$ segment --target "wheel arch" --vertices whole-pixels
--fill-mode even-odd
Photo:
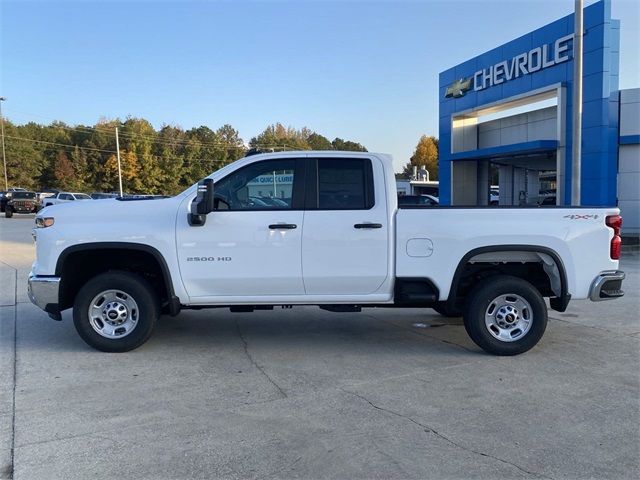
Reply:
[[[559,292],[557,292],[555,297],[550,298],[550,304],[552,309],[560,311],[565,311],[571,297],[568,291],[568,283],[565,265],[560,256],[556,251],[551,248],[537,245],[515,244],[508,244],[504,245],[496,245],[480,247],[471,250],[466,253],[459,262],[453,277],[447,301],[447,305],[452,308],[456,305],[457,295],[466,269],[472,259],[484,254],[505,252],[503,253],[523,252],[532,253],[547,256],[553,261],[558,272],[559,280]],[[553,281],[551,274],[545,269],[551,284]]]
[[[70,246],[61,252],[56,262],[55,275],[61,278],[60,305],[60,310],[70,307],[69,299],[65,297],[64,278],[70,274],[68,270],[73,264],[71,260],[83,254],[89,257],[98,253],[120,255],[133,253],[146,256],[154,261],[162,280],[162,290],[158,293],[164,298],[166,308],[171,315],[177,315],[180,310],[180,302],[174,291],[171,273],[165,259],[158,249],[148,245],[129,242],[90,242]],[[108,262],[102,257],[103,267],[108,267]],[[103,268],[98,271],[108,271],[110,268]]]

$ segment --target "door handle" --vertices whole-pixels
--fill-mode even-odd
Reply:
[[[279,224],[271,224],[267,227],[271,230],[276,230],[281,229],[285,230],[290,229],[296,229],[298,225],[294,224],[290,224],[283,223]]]
[[[378,223],[359,223],[361,224],[356,224],[355,223],[354,228],[359,229],[377,229],[382,228],[382,224]]]

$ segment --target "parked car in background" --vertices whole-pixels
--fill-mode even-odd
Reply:
[[[95,200],[104,199],[115,198],[119,197],[119,194],[115,193],[94,192],[93,191],[90,195],[91,198]]]
[[[6,191],[0,191],[0,212],[5,212],[5,207],[9,197],[10,197],[11,193]]]
[[[495,189],[491,189],[490,192],[490,202],[489,200],[490,205],[498,205],[499,203],[499,190]]]
[[[13,192],[24,191],[22,192],[26,191],[26,189],[19,187],[12,187],[0,192],[0,212],[5,212],[5,207]]]
[[[540,202],[539,201],[539,205],[543,206],[556,205],[556,196],[549,196],[542,198]]]
[[[402,195],[398,196],[398,205],[418,205],[435,206],[439,205],[439,198],[431,195],[422,194],[424,195]]]
[[[53,205],[79,200],[89,200],[93,199],[88,195],[83,193],[62,192],[58,192],[55,196],[49,197],[44,200],[43,204],[43,208],[48,206]]]
[[[39,210],[39,205],[36,194],[35,192],[24,191],[19,191],[8,192],[12,194],[7,200],[4,211],[6,218],[12,218],[14,213],[28,214],[29,213],[35,213]]]

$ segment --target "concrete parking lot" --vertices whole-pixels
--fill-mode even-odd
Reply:
[[[499,358],[483,354],[467,337],[460,319],[446,320],[431,310],[369,310],[362,313],[330,313],[309,307],[251,313],[230,313],[226,309],[183,312],[178,318],[162,318],[152,339],[138,350],[124,354],[104,354],[91,349],[77,336],[68,311],[58,323],[29,303],[26,294],[26,276],[35,253],[30,234],[34,216],[17,216],[12,219],[0,218],[0,477],[21,479],[147,479],[220,478],[397,479],[640,478],[640,319],[640,256],[628,251],[621,265],[627,273],[625,298],[614,302],[573,302],[565,313],[552,312],[546,335],[535,349],[519,357]]]

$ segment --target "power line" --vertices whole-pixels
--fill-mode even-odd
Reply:
[[[57,146],[66,147],[76,148],[94,151],[108,153],[118,153],[114,150],[110,150],[98,149],[89,147],[85,147],[77,145],[59,143],[33,139],[28,138],[5,135],[6,138],[24,141],[53,145]]]
[[[75,144],[67,144],[56,142],[52,142],[22,137],[12,136],[6,135],[5,138],[29,142],[45,144],[57,146],[72,149],[89,150],[104,153],[116,154],[116,150],[108,150],[82,146]],[[189,163],[194,161],[205,162],[220,162],[221,160],[213,158],[189,158],[185,155],[176,156],[176,160]],[[150,154],[150,157],[156,160],[164,160],[168,157],[158,156],[160,155]],[[265,146],[265,148],[292,148],[287,145],[280,145],[278,146]],[[128,151],[125,149],[121,149],[121,150]]]
[[[154,136],[133,132],[134,133],[120,132],[120,136],[131,138],[138,137],[160,143],[171,145],[175,143],[188,144],[195,144],[203,146],[226,146],[232,148],[246,148],[245,144],[235,144],[229,141],[209,142],[204,142],[192,139],[177,139],[169,140],[161,138],[160,135]],[[71,131],[75,131],[85,133],[100,133],[111,136],[115,138],[115,133],[109,129],[97,125],[92,127],[77,126],[73,127],[65,125],[46,125],[35,124],[45,128],[58,128]],[[20,112],[12,109],[11,111],[30,115],[49,120],[53,123],[60,121],[54,119],[24,112]],[[186,133],[183,129],[182,131]]]

